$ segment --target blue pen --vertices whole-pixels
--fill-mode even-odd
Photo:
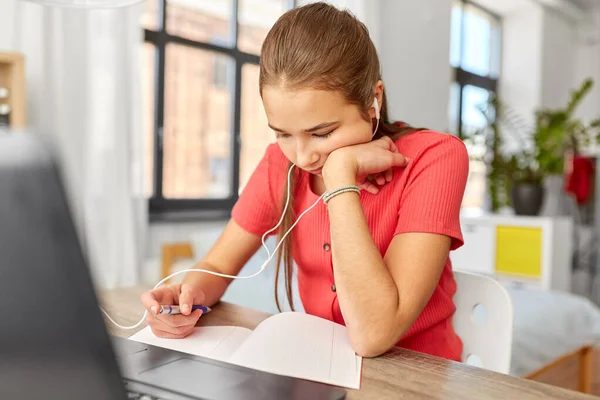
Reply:
[[[158,314],[181,314],[179,306],[175,305],[161,305]],[[198,309],[202,310],[202,314],[205,314],[211,311],[210,307],[199,305],[193,305],[192,308],[192,312]]]

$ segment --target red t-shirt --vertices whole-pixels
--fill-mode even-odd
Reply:
[[[428,232],[450,236],[452,251],[463,244],[459,215],[469,169],[467,153],[463,142],[453,135],[429,131],[418,131],[401,136],[395,142],[402,154],[410,159],[408,166],[396,170],[392,181],[386,184],[377,196],[361,190],[360,201],[373,238],[383,257],[395,234],[410,232]],[[321,200],[313,209],[303,216],[292,232],[292,252],[297,268],[299,294],[306,312],[344,325],[336,293],[333,289],[334,278],[330,240],[330,228],[327,207]],[[284,188],[290,163],[276,143],[270,145],[243,190],[232,212],[232,218],[246,231],[261,236],[278,223],[283,209]],[[414,324],[397,344],[402,347],[448,359],[460,361],[462,350],[462,342],[453,329],[452,322],[455,306],[452,299],[457,289],[449,257],[437,286],[430,300]],[[294,167],[297,180],[294,209],[297,216],[314,203],[318,197],[311,189],[309,173]]]

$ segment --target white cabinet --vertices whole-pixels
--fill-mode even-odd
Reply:
[[[488,215],[477,217],[461,217],[461,227],[465,242],[463,246],[450,254],[454,269],[470,271],[490,275],[504,282],[541,288],[547,290],[571,291],[571,265],[573,226],[571,219],[567,217],[532,217]]]
[[[464,241],[464,245],[452,253],[451,257],[454,267],[460,266],[463,269],[467,269],[473,272],[488,274],[494,270],[495,246],[495,228],[492,222],[486,220],[474,221],[461,221],[461,225]]]

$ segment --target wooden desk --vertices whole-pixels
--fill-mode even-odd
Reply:
[[[348,399],[431,399],[448,400],[455,399],[494,400],[517,399],[521,400],[538,399],[548,400],[553,399],[599,399],[595,397],[535,382],[493,372],[399,348],[395,348],[383,356],[364,360],[361,390],[348,390]],[[140,296],[146,288],[134,287],[105,292],[100,295],[101,302],[106,311],[118,322],[123,325],[132,325],[138,322],[144,310],[140,302]],[[221,303],[214,307],[213,311],[200,319],[199,325],[234,325],[253,329],[270,314],[227,303]],[[111,334],[124,337],[130,337],[136,330],[122,330],[107,322],[107,326]]]

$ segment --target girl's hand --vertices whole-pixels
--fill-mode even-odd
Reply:
[[[183,338],[192,333],[196,323],[202,314],[202,310],[195,310],[191,312],[191,306],[195,304],[203,304],[205,297],[204,292],[200,289],[188,284],[175,284],[158,287],[159,288],[145,292],[141,298],[142,302],[148,311],[147,321],[153,332],[156,336],[166,338]],[[161,305],[179,305],[181,314],[169,315],[156,314]]]
[[[330,154],[323,168],[323,175],[327,191],[343,185],[351,185],[356,184],[361,188],[376,195],[379,191],[379,187],[392,180],[394,167],[405,167],[409,161],[400,152],[390,137],[384,137],[367,143],[340,148]]]

